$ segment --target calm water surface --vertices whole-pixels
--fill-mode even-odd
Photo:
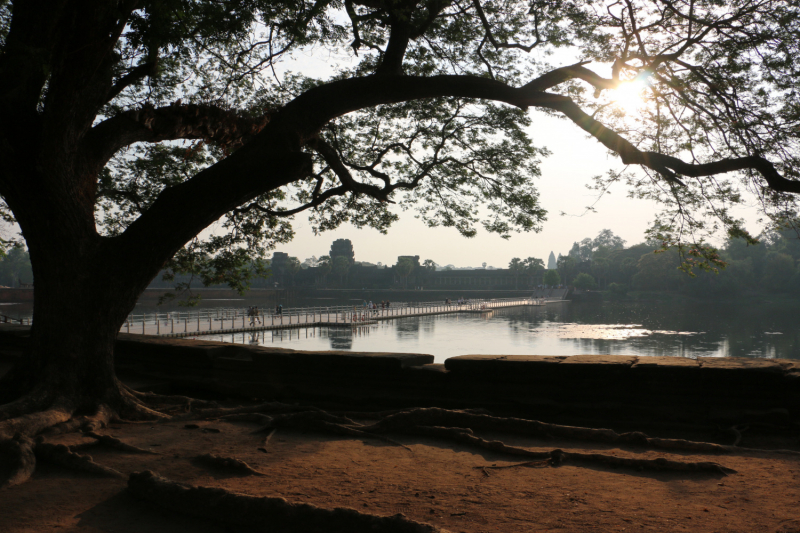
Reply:
[[[354,330],[337,328],[318,328],[202,337],[208,339],[307,350],[341,350],[422,353],[434,355],[437,363],[454,356],[467,354],[538,355],[611,354],[649,356],[677,356],[695,358],[701,356],[800,359],[800,304],[774,304],[768,301],[740,303],[698,302],[683,303],[639,302],[555,303],[543,308],[516,308],[496,311],[490,318],[472,314],[446,315],[400,319]]]
[[[472,314],[446,315],[401,319],[355,330],[320,328],[202,337],[229,342],[255,344],[306,350],[343,350],[419,353],[433,354],[438,364],[452,356],[468,354],[488,354],[509,355],[524,354],[551,355],[606,354],[697,357],[702,356],[800,359],[800,302],[775,302],[762,298],[721,302],[696,300],[672,302],[563,302],[535,308],[515,308],[496,311],[490,318]],[[201,307],[242,307],[257,305],[267,308],[262,301],[246,299],[204,300]],[[0,313],[19,318],[30,317],[31,304],[10,304],[0,302]],[[331,298],[285,302],[285,306],[319,306],[357,303],[361,301],[341,301]],[[167,306],[137,305],[136,313],[175,310]]]

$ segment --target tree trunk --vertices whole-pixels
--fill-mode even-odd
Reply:
[[[39,399],[37,403],[57,403],[75,411],[92,410],[103,404],[117,411],[124,405],[122,392],[114,371],[114,346],[117,335],[128,314],[134,307],[138,296],[158,271],[159,262],[141,255],[135,258],[108,239],[96,234],[92,219],[90,225],[68,220],[59,220],[57,211],[50,220],[43,216],[20,217],[20,223],[29,246],[35,284],[31,343],[25,357],[6,377],[0,387],[0,399],[3,403],[17,399],[28,393]]]
[[[24,360],[13,370],[14,384],[3,396],[16,396],[33,391],[45,391],[49,400],[61,402],[78,410],[91,409],[103,404],[119,410],[123,404],[120,389],[114,370],[114,346],[117,334],[136,301],[138,292],[115,282],[113,261],[105,261],[109,268],[89,268],[74,259],[59,261],[35,261],[34,266],[35,283],[34,308],[31,344]],[[6,401],[16,398],[3,397]]]

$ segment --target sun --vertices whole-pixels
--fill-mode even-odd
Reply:
[[[617,107],[623,110],[627,114],[633,114],[639,111],[644,103],[642,93],[648,84],[643,80],[636,79],[631,81],[622,83],[612,92],[612,100]]]

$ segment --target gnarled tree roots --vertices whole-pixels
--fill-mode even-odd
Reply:
[[[95,431],[105,427],[112,421],[125,421],[169,419],[170,416],[148,406],[148,401],[155,404],[178,403],[185,410],[194,404],[191,399],[183,397],[152,395],[148,393],[138,393],[121,384],[118,396],[114,402],[100,403],[90,412],[79,412],[72,401],[53,398],[35,391],[16,401],[0,408],[0,487],[22,483],[32,475],[38,460],[99,475],[125,477],[120,473],[96,463],[87,455],[81,455],[75,452],[91,446],[104,446],[131,453],[157,453],[129,445],[113,437],[99,434]],[[95,442],[79,445],[72,449],[65,446],[46,443],[40,437],[34,442],[33,437],[82,431]],[[212,402],[196,402],[199,406],[212,407],[216,405]]]
[[[273,402],[237,408],[200,409],[180,419],[219,419],[254,422],[263,425],[261,431],[272,431],[280,427],[325,432],[363,438],[374,438],[411,450],[407,446],[385,436],[385,433],[427,436],[505,454],[528,457],[555,466],[568,462],[572,464],[657,471],[731,473],[735,471],[714,462],[675,461],[663,458],[651,459],[635,459],[597,453],[565,452],[559,449],[541,452],[508,445],[500,441],[489,441],[474,435],[473,430],[492,431],[547,438],[553,437],[663,449],[719,454],[747,450],[712,443],[673,439],[652,438],[640,432],[618,433],[611,430],[558,425],[523,419],[498,417],[482,412],[451,410],[436,408],[422,408],[376,413],[351,412],[332,414],[315,407],[296,406]],[[356,422],[351,418],[379,421],[369,425]]]
[[[618,433],[612,430],[560,425],[518,418],[499,417],[482,410],[452,410],[436,408],[418,408],[377,412],[329,412],[316,407],[272,402],[224,409],[213,402],[195,401],[186,397],[140,393],[122,386],[120,390],[122,399],[114,408],[102,403],[92,412],[79,414],[67,403],[33,398],[0,410],[0,486],[23,483],[34,471],[37,461],[48,462],[98,475],[119,478],[124,474],[94,462],[90,456],[76,453],[90,447],[101,446],[128,453],[156,454],[97,431],[111,422],[207,420],[211,419],[258,424],[257,432],[268,432],[264,447],[278,428],[323,432],[359,438],[376,439],[414,451],[390,436],[411,435],[444,440],[466,446],[522,458],[525,462],[509,465],[475,466],[488,475],[491,468],[554,467],[567,463],[579,466],[690,473],[727,474],[735,471],[715,462],[679,460],[660,458],[645,459],[558,449],[539,451],[482,438],[476,432],[504,433],[550,440],[554,438],[674,451],[713,454],[763,452],[767,451],[679,439],[653,438],[639,432]],[[170,509],[235,525],[269,524],[272,529],[284,531],[377,530],[395,532],[429,532],[442,531],[431,525],[414,522],[401,515],[381,517],[346,509],[324,510],[308,504],[291,504],[280,498],[259,498],[231,493],[221,489],[193,487],[172,482],[149,472],[130,475],[129,490],[136,496]],[[246,475],[266,476],[239,459],[207,454],[190,458],[195,464]],[[90,441],[70,447],[45,442],[41,436],[63,433],[80,430]],[[791,450],[775,450],[779,453],[798,453]]]
[[[0,487],[20,484],[26,481],[33,473],[38,461],[45,462],[67,468],[105,477],[124,478],[125,475],[113,469],[94,462],[91,456],[78,454],[66,445],[46,443],[40,436],[35,440],[21,434],[16,434],[13,438],[0,441]]]

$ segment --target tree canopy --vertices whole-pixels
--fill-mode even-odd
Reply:
[[[543,282],[545,285],[552,286],[557,285],[561,282],[561,278],[557,270],[546,270],[543,277]]]
[[[181,210],[181,199],[223,190],[175,230],[176,257],[168,266],[177,271],[195,270],[235,279],[235,264],[262,258],[269,248],[294,236],[287,217],[309,208],[315,230],[330,230],[345,222],[384,230],[397,216],[389,204],[415,209],[427,224],[451,226],[470,237],[478,226],[507,237],[513,231],[537,231],[545,217],[534,182],[547,149],[534,147],[524,131],[531,123],[530,109],[567,118],[620,156],[623,162],[646,170],[598,177],[597,188],[605,189],[613,182],[628,181],[636,196],[658,199],[665,207],[653,234],[668,244],[705,237],[705,231],[722,227],[739,236],[744,230],[730,210],[746,190],[755,194],[763,211],[777,224],[792,224],[796,216],[798,109],[796,103],[798,4],[792,1],[536,1],[319,1],[314,3],[256,0],[182,0],[121,2],[82,11],[76,2],[61,0],[40,11],[37,2],[4,2],[0,12],[0,32],[3,114],[19,127],[7,150],[50,128],[62,128],[56,137],[68,139],[94,198],[91,216],[102,235],[120,236],[130,229],[164,224],[159,213]],[[302,71],[299,53],[331,54],[340,65],[325,77]],[[0,189],[9,211],[19,218],[22,207],[10,185]],[[282,143],[269,143],[267,131],[281,123],[288,128]],[[637,101],[636,109],[614,104],[620,93]],[[217,232],[196,238],[197,231],[219,219]],[[263,179],[262,171],[282,178]]]
[[[596,289],[597,285],[594,278],[590,275],[586,273],[580,273],[574,278],[573,285],[578,289],[587,290]]]
[[[634,196],[656,199],[665,207],[650,235],[666,247],[693,239],[692,262],[718,260],[702,240],[717,227],[750,239],[731,208],[754,195],[762,212],[778,227],[792,227],[797,219],[800,52],[798,0],[533,0],[318,0],[313,3],[293,0],[0,0],[0,217],[17,222],[28,247],[36,286],[31,346],[26,358],[2,383],[0,398],[17,401],[0,407],[0,440],[18,433],[33,435],[80,412],[107,420],[114,414],[130,418],[160,416],[114,378],[112,346],[140,293],[162,269],[246,287],[249,274],[273,245],[292,239],[291,217],[306,211],[317,232],[348,224],[385,231],[403,209],[413,209],[429,226],[444,225],[471,237],[479,227],[505,237],[516,231],[538,231],[545,218],[535,183],[546,148],[534,146],[526,132],[537,112],[560,117],[575,125],[576,139],[589,135],[639,172],[610,173],[597,179],[600,193],[616,182],[628,181]],[[317,53],[331,59],[328,71],[304,68],[302,56]],[[78,323],[64,321],[63,316],[82,316]],[[774,272],[785,271],[778,257]]]
[[[402,278],[404,282],[404,286],[406,286],[408,277],[414,271],[416,266],[414,260],[410,257],[406,256],[402,256],[398,258],[398,262],[394,265],[395,273]]]
[[[0,257],[0,286],[15,287],[22,283],[32,283],[32,271],[29,256],[21,246],[12,246],[4,256]]]
[[[662,243],[653,240],[628,247],[599,247],[590,258],[584,259],[574,255],[560,256],[559,271],[565,284],[579,286],[578,278],[583,274],[592,277],[600,289],[609,289],[613,293],[624,294],[627,290],[680,292],[688,295],[715,298],[770,293],[792,297],[800,291],[800,240],[792,229],[770,230],[756,236],[759,242],[754,245],[736,237],[728,236],[720,248],[717,263],[725,265],[725,269],[714,272],[698,272],[691,277],[680,271],[684,260],[677,248],[661,249]],[[610,230],[602,230],[599,235],[611,236],[616,243],[618,238]],[[599,239],[585,238],[580,243],[595,241]]]

